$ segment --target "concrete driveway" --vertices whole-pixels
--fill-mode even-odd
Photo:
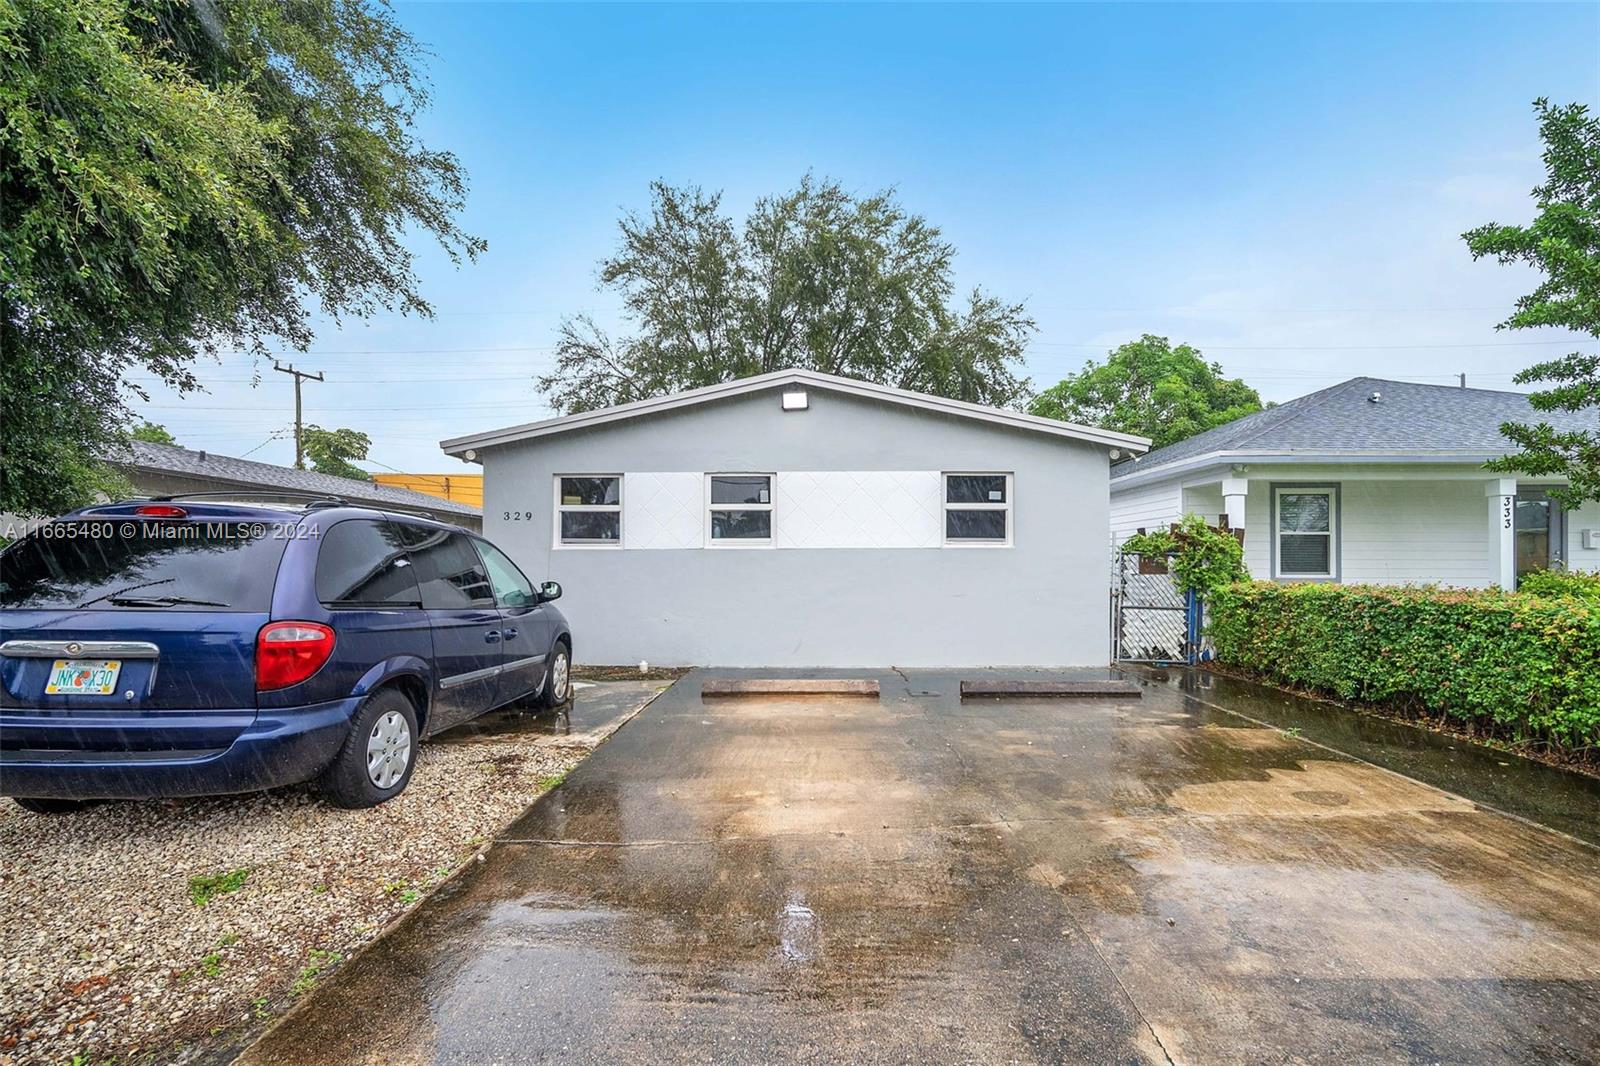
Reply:
[[[1575,1061],[1600,1059],[1600,850],[1391,773],[1251,724],[1160,684],[1132,700],[960,702],[954,675],[886,673],[880,700],[811,698],[701,701],[697,674],[667,692],[523,817],[484,862],[343,970],[243,1056],[244,1063],[299,1063],[330,1054],[345,1062],[728,1061],[994,1062]]]

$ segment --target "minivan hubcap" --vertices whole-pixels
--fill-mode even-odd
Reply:
[[[566,700],[568,693],[568,656],[563,653],[556,656],[552,669],[552,690],[558,702]]]
[[[405,717],[393,710],[384,714],[375,722],[367,742],[367,769],[371,782],[381,789],[389,789],[400,780],[409,765],[412,744],[410,729]]]

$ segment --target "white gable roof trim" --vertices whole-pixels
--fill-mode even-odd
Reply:
[[[1443,463],[1470,464],[1479,466],[1504,453],[1479,450],[1369,450],[1296,452],[1267,449],[1232,449],[1210,452],[1143,470],[1136,468],[1111,480],[1112,495],[1138,486],[1178,479],[1210,468],[1252,463],[1331,465],[1354,463],[1434,464]]]
[[[461,458],[469,450],[476,451],[669,411],[785,385],[804,386],[964,418],[1140,453],[1149,450],[1149,438],[1090,427],[993,407],[954,400],[804,369],[790,369],[731,381],[671,395],[449,439],[439,442],[445,453]]]

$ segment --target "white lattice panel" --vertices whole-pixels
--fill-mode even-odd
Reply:
[[[777,472],[774,490],[774,545],[780,548],[927,548],[941,545],[942,484],[939,471],[825,471],[821,472]]]
[[[624,549],[686,549],[704,547],[703,475],[691,472],[639,473],[629,472],[624,475],[623,504]]]

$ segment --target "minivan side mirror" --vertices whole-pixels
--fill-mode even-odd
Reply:
[[[562,594],[562,586],[557,582],[551,581],[547,581],[540,586],[538,592],[538,598],[540,602],[552,601],[560,598]]]

